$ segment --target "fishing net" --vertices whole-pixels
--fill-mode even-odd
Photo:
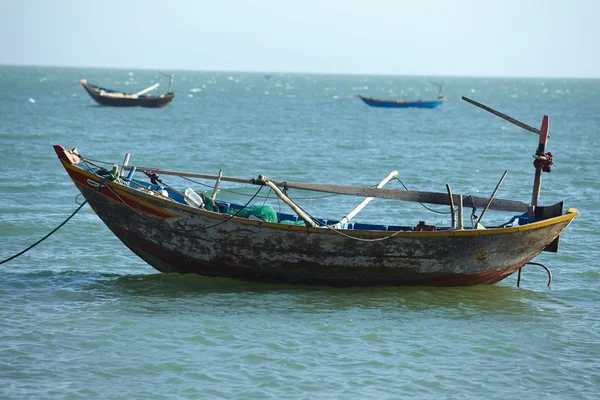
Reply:
[[[238,212],[234,210],[228,210],[228,213],[240,217],[247,218],[253,216],[261,219],[267,222],[277,223],[278,221],[277,214],[273,207],[269,206],[254,206],[252,207],[247,207],[243,209]]]
[[[204,204],[205,209],[209,211],[220,212],[220,210],[219,208],[212,199],[212,198],[207,196],[203,196]]]

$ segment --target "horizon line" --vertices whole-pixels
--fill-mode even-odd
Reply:
[[[178,68],[161,68],[139,67],[111,66],[105,66],[101,67],[95,66],[87,66],[81,65],[77,66],[69,65],[53,65],[5,63],[0,63],[0,67],[20,67],[43,68],[56,68],[75,69],[79,68],[94,69],[105,69],[128,70],[140,70],[147,71],[154,70],[163,71],[167,70],[183,72],[224,73],[241,73],[274,75],[277,74],[288,74],[299,75],[303,74],[310,75],[331,75],[370,76],[391,76],[414,77],[435,77],[458,78],[502,78],[525,79],[569,79],[596,80],[600,79],[600,76],[596,77],[584,76],[551,76],[529,75],[475,75],[413,74],[409,73],[405,74],[357,72],[343,72],[289,71],[261,70],[247,70],[225,69],[220,70],[208,69],[204,70],[200,69]]]

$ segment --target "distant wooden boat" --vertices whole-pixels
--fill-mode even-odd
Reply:
[[[363,95],[358,95],[359,98],[368,105],[373,107],[388,108],[434,108],[442,104],[446,100],[446,96],[440,96],[435,100],[430,100],[426,101],[422,100],[415,101],[397,100],[384,100],[362,96]]]
[[[129,93],[105,88],[88,83],[86,79],[80,79],[80,82],[89,95],[100,105],[122,107],[133,107],[137,106],[151,108],[160,108],[166,106],[174,97],[174,93],[170,92],[162,95],[153,95],[145,94],[159,87],[159,82],[145,89],[135,93]]]
[[[111,171],[101,167],[98,160],[84,157],[75,149],[69,151],[59,144],[53,147],[71,179],[101,220],[129,249],[159,271],[197,274],[278,282],[341,286],[418,285],[458,286],[496,283],[518,271],[543,251],[558,252],[558,238],[579,213],[571,207],[563,214],[563,203],[547,206],[538,205],[542,171],[549,171],[553,155],[545,152],[549,123],[544,116],[534,165],[536,172],[531,203],[493,198],[506,172],[489,198],[453,194],[447,184],[447,193],[419,192],[381,188],[398,174],[394,171],[376,187],[272,181],[261,175],[254,179],[203,174],[129,165],[129,152],[122,165],[114,164]],[[372,198],[380,198],[448,205],[452,214],[452,225],[445,227],[428,225],[424,222],[390,225],[375,221],[356,223],[350,221]],[[333,220],[313,217],[302,210],[287,194],[288,188],[366,197],[357,207],[340,219]],[[216,199],[220,182],[232,182],[270,188],[295,214],[272,210],[257,215],[248,212],[255,208]],[[216,180],[212,196],[199,195],[191,187],[181,192],[167,183],[157,175]],[[506,223],[484,227],[481,221],[488,209],[513,213]],[[463,225],[463,206],[483,210],[470,228]],[[147,175],[142,179],[133,177],[136,171]]]

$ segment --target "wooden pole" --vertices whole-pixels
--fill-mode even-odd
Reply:
[[[303,211],[286,195],[272,182],[266,177],[262,175],[259,175],[258,180],[266,185],[272,189],[280,199],[286,203],[298,216],[304,220],[306,224],[314,228],[318,227],[314,221]]]
[[[524,129],[537,134],[540,134],[540,130],[513,118],[509,116],[473,100],[466,97],[462,95],[462,99],[474,105],[487,111],[508,121]]]
[[[446,184],[446,187],[448,192],[450,203],[451,212],[452,224],[452,229],[455,229],[456,225],[456,221],[455,208],[452,193],[451,189],[449,184]]]
[[[480,223],[484,215],[488,209],[496,193],[503,181],[508,172],[508,170],[506,170],[495,188],[490,198],[488,203],[483,210],[477,222],[477,226]]]
[[[547,140],[549,136],[549,117],[545,115],[543,118],[542,125],[540,131],[540,135],[538,149],[535,156],[543,156],[545,152]],[[535,163],[536,167],[531,204],[537,207],[541,188],[542,174],[542,170],[543,166]]]
[[[349,185],[326,184],[299,182],[279,182],[271,181],[279,187],[286,187],[290,189],[296,189],[363,197],[371,197],[443,205],[450,205],[447,193],[413,191]],[[489,204],[489,209],[501,211],[522,212],[528,211],[529,204],[520,201],[501,199],[495,199]],[[218,179],[218,175],[213,175],[197,173],[167,170],[150,167],[137,167],[138,170],[144,170],[158,174],[185,177],[192,177],[213,180]],[[482,208],[489,202],[489,199],[475,196],[463,197],[463,206]],[[222,176],[221,181],[248,184],[264,184],[254,179]],[[458,195],[454,194],[453,197],[455,204],[458,202]],[[133,168],[131,165],[124,168],[129,169]]]
[[[369,197],[365,199],[356,207],[349,213],[345,216],[337,223],[332,226],[333,228],[337,229],[341,227],[342,225],[347,223],[371,201],[375,198],[373,197]],[[377,186],[377,188],[381,188],[391,180],[398,177],[398,171],[393,171],[388,174],[388,176],[380,182]]]
[[[214,202],[215,201],[217,194],[218,189],[223,173],[222,175],[223,170],[221,168],[219,171],[218,177],[216,181],[214,186],[213,191],[211,198]]]

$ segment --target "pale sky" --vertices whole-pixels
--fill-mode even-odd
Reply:
[[[288,72],[447,76],[574,77],[600,78],[600,0],[252,0],[0,0],[0,65],[22,65],[213,71]]]

